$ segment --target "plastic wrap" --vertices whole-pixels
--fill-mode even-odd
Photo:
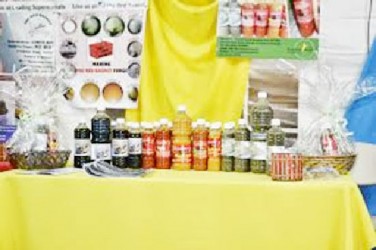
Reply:
[[[21,70],[14,74],[18,90],[15,97],[17,107],[20,111],[18,126],[16,131],[13,136],[9,141],[7,146],[11,153],[24,154],[33,151],[51,151],[64,150],[64,144],[61,136],[59,132],[59,126],[57,118],[57,100],[62,97],[65,91],[65,87],[62,83],[60,73],[48,74],[40,72],[30,67],[21,69]],[[43,140],[47,139],[47,144],[41,146],[41,134],[37,134],[43,130]]]

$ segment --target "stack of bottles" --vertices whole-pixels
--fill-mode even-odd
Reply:
[[[75,130],[76,149],[75,154],[75,167],[81,168],[83,164],[98,160],[103,160],[121,168],[169,169],[182,170],[240,172],[268,173],[271,163],[271,154],[283,151],[285,135],[280,126],[280,120],[273,119],[273,111],[268,103],[266,92],[259,92],[258,101],[254,106],[251,113],[251,127],[248,127],[247,121],[243,119],[239,120],[237,126],[233,121],[223,124],[219,122],[209,123],[203,119],[199,119],[195,122],[189,117],[185,106],[179,106],[177,114],[173,122],[163,119],[156,123],[145,122],[140,124],[133,122],[126,123],[124,119],[118,119],[111,127],[111,121],[104,109],[100,108],[91,121],[91,131],[84,123],[80,123]]]

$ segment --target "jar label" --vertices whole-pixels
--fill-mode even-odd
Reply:
[[[192,159],[192,145],[190,144],[176,144],[174,145],[173,146],[173,163],[177,164],[182,163],[191,163]]]
[[[266,27],[267,25],[268,12],[267,9],[258,9],[256,12],[256,26],[261,27]]]
[[[295,1],[294,6],[295,6],[295,10],[297,21],[298,23],[302,24],[306,24],[312,22],[314,18],[313,15],[313,9],[312,2],[309,0],[301,0],[299,1]]]
[[[140,155],[142,152],[142,139],[140,138],[129,138],[129,154],[132,155]]]
[[[92,152],[91,159],[94,160],[111,160],[111,144],[92,144],[91,146]]]
[[[112,156],[117,157],[127,157],[129,154],[129,147],[128,149],[129,143],[127,139],[113,139],[112,142]]]
[[[208,155],[211,159],[212,158],[220,157],[221,153],[221,139],[219,138],[208,139]]]
[[[171,144],[170,140],[157,140],[156,147],[156,157],[164,158],[168,158],[171,157]]]
[[[90,139],[76,139],[75,142],[75,156],[91,156],[91,144]]]
[[[193,142],[194,152],[194,156],[195,158],[206,159],[208,156],[208,146],[207,141],[195,141]]]
[[[142,140],[142,154],[147,155],[154,155],[155,149],[155,141],[154,136],[144,136]]]
[[[252,5],[248,6],[249,5],[243,5],[242,10],[242,25],[246,27],[252,27],[254,26],[255,18],[254,19],[255,15],[254,9]]]
[[[252,158],[254,160],[267,160],[267,143],[265,142],[253,142],[253,143],[255,154]]]
[[[235,156],[235,139],[233,138],[225,138],[227,139],[222,139],[222,154],[223,156],[227,156],[232,157],[230,156]]]
[[[251,157],[251,142],[249,141],[237,141],[235,144],[235,157],[239,159],[250,159]]]

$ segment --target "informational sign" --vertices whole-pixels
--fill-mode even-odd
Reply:
[[[320,17],[320,5],[319,0],[219,0],[219,6],[217,22],[217,55],[221,57],[245,57],[267,59],[277,59],[282,58],[286,59],[309,60],[316,59],[319,47]]]
[[[35,1],[21,0],[0,0],[0,73],[12,73],[26,66],[34,68],[41,72],[54,72],[61,69],[68,89],[66,97],[74,106],[82,108],[94,108],[100,106],[117,109],[132,109],[137,108],[139,91],[139,83],[147,6],[147,0],[76,1],[70,0],[59,1],[45,0]]]

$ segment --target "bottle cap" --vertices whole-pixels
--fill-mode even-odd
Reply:
[[[238,121],[238,125],[247,125],[247,121],[244,119],[239,119]]]
[[[142,126],[146,129],[153,129],[153,123],[148,122],[144,122],[144,126]]]
[[[123,118],[117,118],[116,121],[117,124],[125,124],[125,119]]]
[[[115,121],[111,121],[111,127],[115,127],[117,124],[117,122]]]
[[[163,117],[160,121],[160,124],[163,125],[168,125],[169,123],[168,119],[164,118]]]
[[[235,123],[233,122],[228,122],[224,124],[224,128],[227,129],[231,129],[235,128]]]
[[[97,107],[97,111],[106,111],[106,108],[103,106],[101,105]]]
[[[277,127],[281,126],[281,122],[280,119],[272,119],[271,124],[272,126],[276,126]]]
[[[160,123],[158,122],[154,122],[153,124],[154,128],[159,128],[160,127]]]
[[[210,128],[213,129],[220,129],[222,127],[222,123],[220,122],[215,122],[211,124]]]
[[[187,110],[186,106],[184,105],[179,105],[178,107],[178,111],[181,112],[186,112]]]
[[[136,122],[134,122],[133,127],[135,129],[139,129],[140,127],[140,123]]]
[[[258,99],[266,99],[268,97],[267,92],[263,91],[259,91],[261,92],[258,92]]]
[[[169,128],[172,128],[173,126],[173,124],[170,120],[168,123]]]
[[[198,119],[196,123],[197,123],[198,126],[206,126],[206,121],[203,119]]]
[[[147,122],[141,122],[140,125],[143,129],[144,128]]]
[[[192,122],[192,127],[193,129],[197,128],[197,122]]]
[[[205,124],[207,128],[210,128],[211,127],[211,123],[210,122],[206,122]]]

